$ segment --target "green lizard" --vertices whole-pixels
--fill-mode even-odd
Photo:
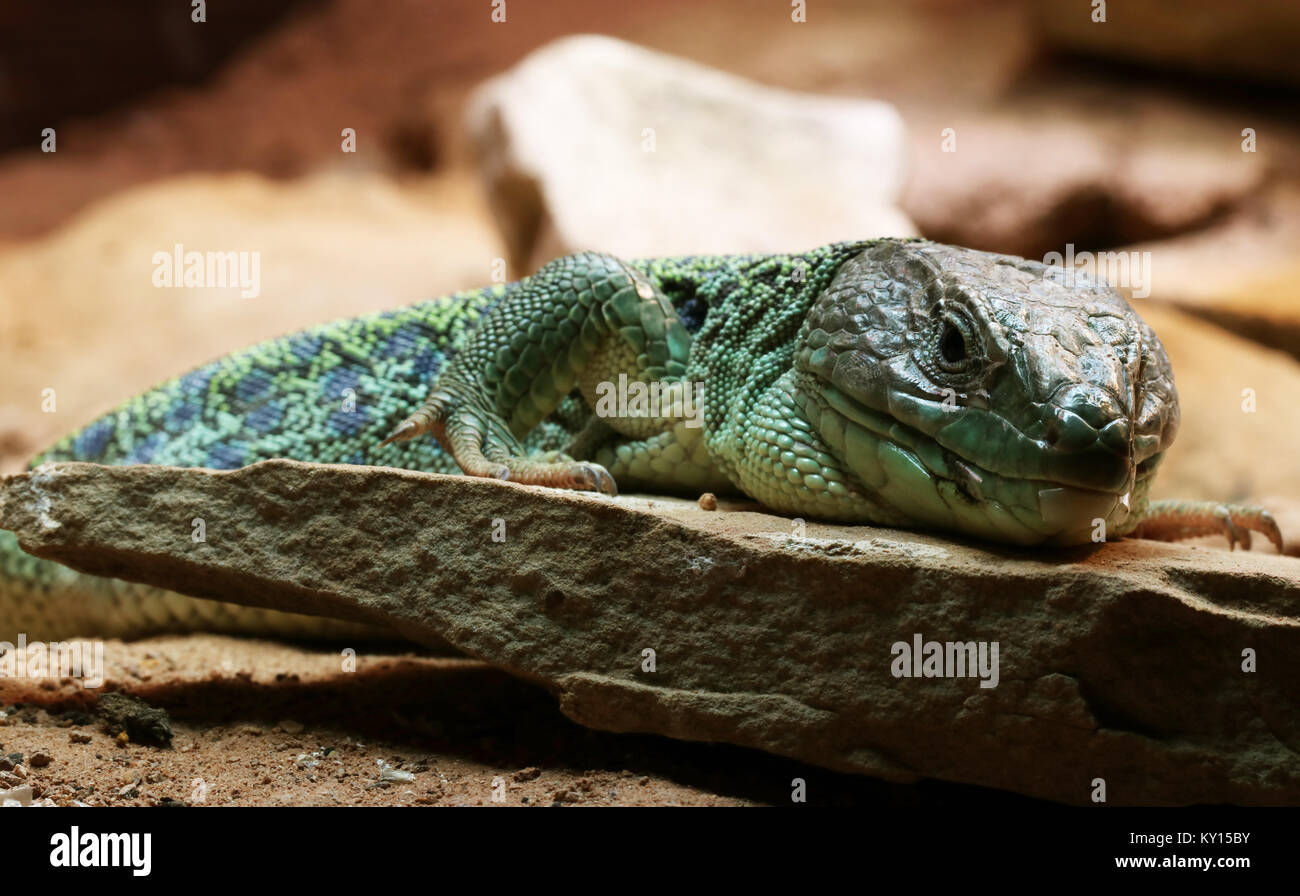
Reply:
[[[41,453],[31,464],[63,460],[233,468],[271,457],[464,473],[569,489],[739,492],[780,513],[822,519],[946,531],[1016,545],[1073,544],[1132,534],[1169,539],[1222,531],[1233,545],[1260,531],[1282,550],[1278,527],[1263,509],[1201,503],[1149,502],[1151,480],[1178,427],[1179,409],[1169,361],[1157,337],[1115,290],[1041,263],[916,240],[884,239],[832,245],[801,254],[671,258],[629,261],[591,252],[558,259],[524,280],[308,329],[222,358],[139,396]],[[0,618],[29,632],[63,632],[89,624],[83,591],[111,596],[116,634],[189,627],[299,631],[298,618],[192,601],[139,586],[99,581],[21,554],[11,535],[0,536]],[[609,413],[614,382],[645,384],[651,397]]]

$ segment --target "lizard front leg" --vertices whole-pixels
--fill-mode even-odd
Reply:
[[[680,381],[685,373],[691,338],[668,301],[644,276],[613,256],[589,252],[558,259],[520,283],[486,317],[466,347],[443,372],[423,407],[397,427],[384,443],[433,434],[466,474],[555,487],[616,493],[615,479],[603,465],[566,456],[542,459],[526,456],[519,440],[551,413],[577,384],[591,404],[598,384],[624,373],[643,381]],[[665,427],[655,420],[608,420],[614,431],[642,439]]]
[[[1284,543],[1277,523],[1269,512],[1261,508],[1199,501],[1158,501],[1151,503],[1141,515],[1132,533],[1136,537],[1166,541],[1176,541],[1205,535],[1222,534],[1227,538],[1231,550],[1238,544],[1248,550],[1251,545],[1250,530],[1261,533],[1274,545],[1279,553],[1284,553]]]

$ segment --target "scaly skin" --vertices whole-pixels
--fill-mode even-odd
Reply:
[[[1202,504],[1149,505],[1151,476],[1176,433],[1179,415],[1171,369],[1161,343],[1118,293],[1038,263],[910,239],[830,245],[804,254],[660,259],[631,262],[592,252],[559,259],[524,281],[310,329],[221,359],[143,395],[55,445],[33,461],[72,460],[233,468],[271,457],[464,473],[567,488],[743,492],[779,512],[835,520],[943,530],[1014,544],[1070,544],[1133,533],[1169,538],[1223,531],[1234,543],[1254,528],[1282,547],[1275,525],[1263,510]],[[670,397],[699,386],[703,395],[702,427],[661,406],[612,417],[601,412],[601,388],[624,374],[629,382],[661,383]],[[80,601],[62,568],[13,555],[12,538],[0,549],[0,594]],[[183,627],[182,608],[154,628]],[[420,408],[381,440],[403,409]],[[142,600],[163,599],[133,585]]]

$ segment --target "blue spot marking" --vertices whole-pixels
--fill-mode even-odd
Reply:
[[[192,396],[201,397],[206,394],[210,381],[219,368],[220,362],[214,362],[194,370],[180,378],[179,385],[184,394]]]
[[[174,431],[184,429],[196,418],[199,412],[199,406],[191,401],[173,406],[169,409],[165,417],[165,426],[169,429]]]
[[[288,337],[286,344],[289,352],[298,358],[309,360],[315,359],[319,355],[324,344],[324,337],[310,333],[301,333]]]
[[[204,466],[209,468],[226,470],[239,468],[244,465],[244,460],[247,452],[245,447],[242,443],[213,445],[208,454],[207,461]]]
[[[75,459],[84,460],[98,460],[103,458],[106,449],[113,435],[115,427],[114,422],[111,417],[103,417],[93,423],[75,437],[73,448]]]
[[[688,331],[694,333],[698,331],[702,325],[708,309],[707,303],[697,296],[693,296],[684,302],[678,310],[679,318]]]
[[[166,437],[164,433],[156,432],[149,434],[145,439],[137,444],[128,452],[123,461],[126,464],[147,464],[152,463],[160,447],[164,444]]]
[[[419,328],[409,325],[398,329],[391,334],[381,351],[384,357],[395,359],[401,359],[406,357],[418,350],[421,340],[420,334],[415,331]]]
[[[276,430],[284,415],[284,409],[282,401],[272,401],[251,411],[245,418],[245,425],[258,434],[264,434]]]
[[[235,397],[238,402],[246,405],[255,403],[266,397],[274,385],[272,376],[264,370],[255,369],[250,371],[236,384]]]
[[[413,372],[422,379],[430,379],[437,374],[441,367],[444,359],[444,353],[434,348],[430,347],[414,357]]]
[[[330,401],[341,400],[345,398],[344,392],[350,389],[356,392],[361,373],[355,367],[343,366],[334,369],[327,374],[322,383],[325,398]]]
[[[333,412],[327,420],[328,430],[332,433],[347,436],[356,435],[368,423],[369,413],[363,406],[358,405],[353,411],[347,411],[340,409]]]

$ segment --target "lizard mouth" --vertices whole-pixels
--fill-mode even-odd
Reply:
[[[1116,477],[1109,471],[1099,484],[1084,471],[1065,480],[1056,476],[1009,474],[1007,459],[1001,457],[996,468],[943,445],[937,439],[918,428],[867,407],[836,390],[823,388],[820,400],[803,393],[811,419],[820,421],[821,436],[833,445],[844,445],[840,460],[874,499],[887,504],[900,518],[916,526],[941,528],[1000,541],[1018,543],[1084,543],[1118,532],[1145,494],[1151,467],[1136,470],[1130,465],[1126,476]],[[1040,463],[1027,465],[1036,472],[1047,465]]]
[[[1047,533],[1074,530],[1086,523],[1091,527],[1098,520],[1122,522],[1131,512],[1133,489],[1120,493],[1114,491],[1093,489],[1049,480],[1009,477],[983,470],[971,462],[945,450],[945,469],[928,469],[932,477],[951,481],[957,493],[972,505],[988,504],[991,511],[1004,514],[1037,531]]]
[[[987,470],[950,452],[942,451],[943,464],[931,467],[923,457],[898,442],[893,442],[890,450],[909,455],[930,479],[932,489],[942,503],[925,502],[926,515],[921,522],[970,532],[974,534],[1030,542],[1045,540],[1071,542],[1091,540],[1095,531],[1104,538],[1106,528],[1122,525],[1131,512],[1134,488],[1123,492],[1088,488],[1052,480],[1006,476]],[[919,474],[914,481],[919,488],[925,485]]]

